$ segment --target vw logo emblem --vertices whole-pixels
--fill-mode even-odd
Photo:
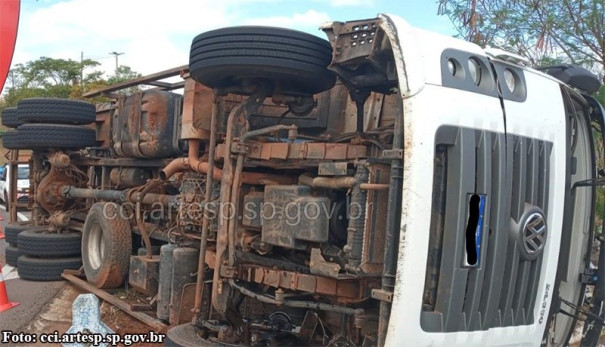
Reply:
[[[527,258],[533,259],[539,255],[544,248],[546,241],[547,227],[545,219],[542,213],[535,211],[528,215],[523,224],[521,239],[522,248]]]

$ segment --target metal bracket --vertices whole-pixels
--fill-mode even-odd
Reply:
[[[393,292],[386,291],[382,289],[372,289],[371,293],[371,297],[378,300],[387,302],[391,303],[393,298]]]
[[[347,174],[347,170],[348,164],[347,162],[320,162],[318,169],[318,175],[323,176],[343,176]]]
[[[383,149],[381,158],[384,159],[403,159],[404,151],[400,149],[392,149],[390,150],[384,150]]]
[[[221,266],[220,269],[220,276],[224,278],[234,278],[237,276],[237,272],[236,268],[232,267],[225,266]]]
[[[341,266],[335,263],[327,262],[321,254],[320,249],[316,248],[311,248],[310,269],[310,273],[320,275],[332,278],[338,278],[338,276]]]

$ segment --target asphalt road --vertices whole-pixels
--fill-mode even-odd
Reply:
[[[5,279],[5,283],[10,301],[19,303],[19,305],[1,313],[0,314],[0,330],[10,330],[16,332],[23,331],[26,325],[30,323],[40,312],[57,294],[61,288],[67,284],[63,281],[47,282],[36,282],[23,280],[18,277],[17,270],[10,266],[5,264],[4,258],[5,248],[7,244],[5,240],[1,238],[0,243],[0,266],[2,266],[2,272]],[[0,216],[5,219],[1,223],[3,228],[8,222],[8,216],[2,205],[0,207]],[[28,218],[30,213],[22,212],[21,218]]]

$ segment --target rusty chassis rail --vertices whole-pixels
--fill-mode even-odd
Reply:
[[[231,151],[235,138],[244,135],[249,129],[248,116],[258,109],[258,108],[269,93],[268,86],[261,82],[247,100],[234,108],[228,116],[225,143],[226,150],[224,154],[223,173],[221,178],[220,199],[223,206],[232,206],[234,212],[238,210],[238,198],[242,183],[243,161],[243,153],[238,153],[235,163],[231,156]],[[232,286],[224,284],[220,269],[222,264],[227,263],[229,267],[233,267],[235,260],[235,221],[223,215],[219,220],[219,228],[216,239],[216,268],[213,275],[212,296],[212,305],[218,313],[224,315],[228,309],[228,299],[231,294]]]
[[[177,67],[152,74],[129,80],[83,94],[84,97],[93,97],[101,95],[107,95],[112,92],[142,84],[146,84],[158,87],[164,90],[171,90],[181,88],[185,85],[181,82],[173,83],[159,82],[158,80],[179,75],[188,72],[190,66],[186,65]]]
[[[208,233],[210,222],[209,217],[206,213],[206,209],[204,209],[200,245],[200,249],[198,261],[198,271],[196,281],[196,290],[194,300],[194,308],[193,308],[196,318],[201,311],[204,283],[205,263]],[[218,100],[215,98],[212,112],[211,121],[211,128],[209,146],[209,151],[208,172],[214,172],[215,166],[214,160],[216,143],[216,134],[218,131],[218,123],[219,109]],[[210,203],[212,194],[207,192],[211,192],[214,183],[214,179],[213,175],[207,175],[205,190],[206,194],[204,202],[206,207]]]

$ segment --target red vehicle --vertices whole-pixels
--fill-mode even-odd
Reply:
[[[19,19],[20,0],[5,0],[0,2],[0,47],[3,47],[0,50],[0,91],[2,90],[9,70],[15,46]]]

